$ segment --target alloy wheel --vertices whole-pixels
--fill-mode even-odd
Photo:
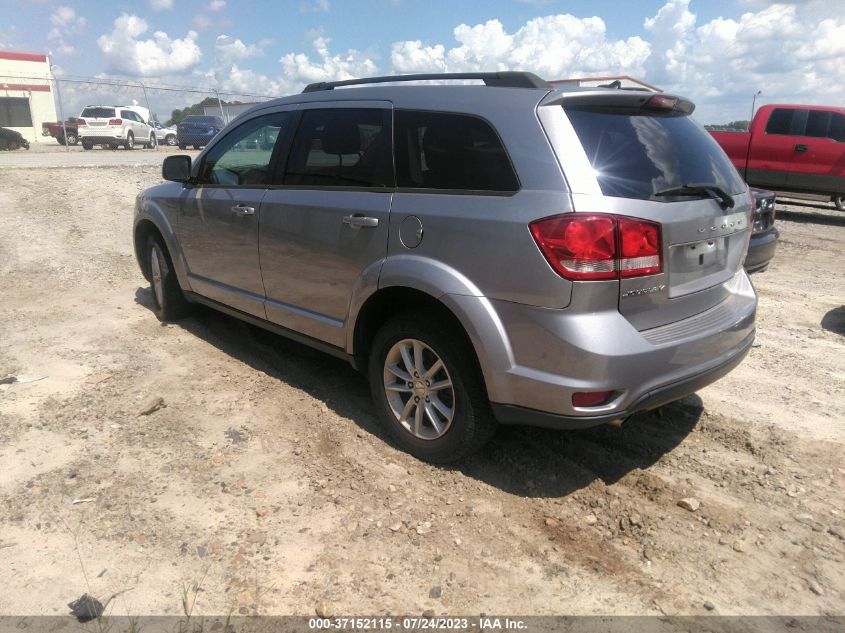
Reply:
[[[408,338],[398,341],[389,349],[384,362],[383,381],[386,398],[392,412],[398,422],[415,437],[424,440],[436,440],[449,430],[455,414],[455,392],[451,377],[444,363],[434,350],[420,340]]]
[[[150,250],[150,260],[151,282],[157,305],[162,308],[163,302],[163,296],[164,294],[161,255],[158,248],[154,246]]]

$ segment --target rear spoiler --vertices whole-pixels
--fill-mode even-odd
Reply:
[[[690,101],[682,97],[642,90],[622,90],[610,88],[597,88],[590,90],[566,91],[556,90],[550,93],[539,105],[544,106],[590,106],[600,108],[638,109],[660,111],[675,111],[690,115],[695,110],[695,105]]]

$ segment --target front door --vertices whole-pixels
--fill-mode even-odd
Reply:
[[[260,254],[266,298],[267,318],[272,322],[340,347],[344,345],[346,320],[354,285],[369,273],[377,279],[381,263],[386,256],[389,216],[394,180],[393,172],[390,104],[379,102],[317,104],[303,111],[285,169],[278,172],[277,185],[269,189],[262,203]]]
[[[273,167],[293,118],[289,113],[280,112],[252,118],[235,127],[210,149],[194,172],[195,184],[185,190],[177,231],[187,263],[191,286],[194,292],[242,311],[265,319],[264,292],[258,254],[258,230],[262,210],[261,206]]]

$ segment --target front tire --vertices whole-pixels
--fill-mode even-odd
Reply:
[[[845,211],[845,194],[840,194],[833,196],[832,201],[837,209],[841,211]]]
[[[170,146],[174,146],[177,144],[177,140],[175,136],[176,135],[167,135],[165,139],[165,141],[166,145]]]
[[[457,461],[479,450],[495,433],[496,423],[491,411],[480,371],[469,343],[456,333],[433,327],[415,315],[408,314],[396,317],[385,324],[377,334],[371,349],[368,372],[372,394],[384,429],[399,447],[418,458],[433,463],[447,463]]]
[[[93,145],[94,144],[83,141],[81,143],[84,150],[91,150],[93,147]]]
[[[66,140],[67,144],[74,146],[78,144],[79,140],[77,135],[72,133],[68,133]]]
[[[146,253],[146,259],[153,298],[154,312],[160,321],[168,321],[177,320],[189,314],[192,306],[185,298],[178,281],[169,253],[160,236],[153,234],[148,237]]]

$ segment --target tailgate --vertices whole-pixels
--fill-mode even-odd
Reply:
[[[606,213],[651,221],[660,225],[662,271],[656,274],[619,279],[619,309],[637,329],[642,330],[678,321],[712,308],[726,297],[729,291],[726,284],[740,271],[749,239],[752,206],[747,188],[728,158],[713,138],[689,116],[691,104],[685,109],[651,108],[631,103],[631,97],[623,96],[609,106],[598,97],[595,103],[582,101],[572,106],[562,105],[593,168],[601,192],[599,196],[573,196],[576,210]],[[672,97],[660,95],[671,103]]]

